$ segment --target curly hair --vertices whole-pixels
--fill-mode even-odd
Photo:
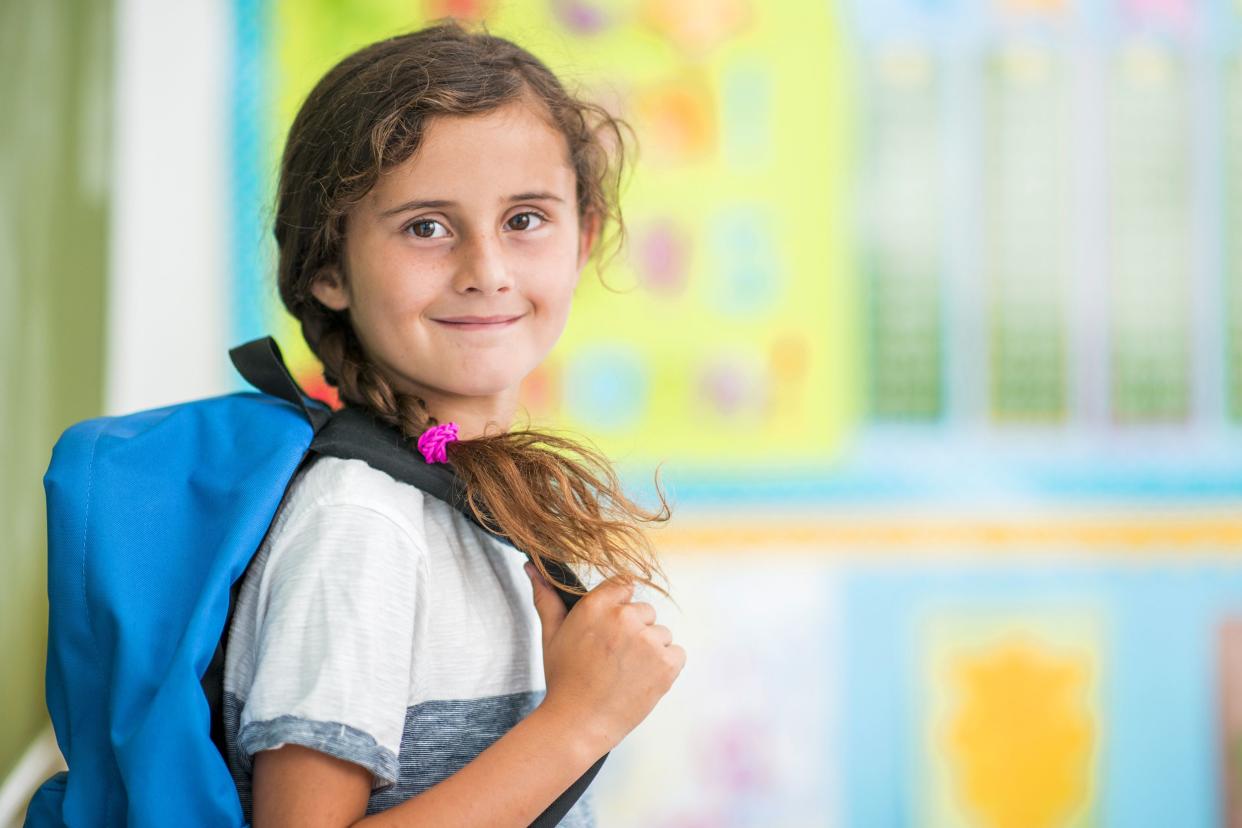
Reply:
[[[347,216],[385,173],[414,155],[433,116],[483,114],[520,98],[543,102],[544,115],[566,140],[575,175],[578,219],[596,219],[604,240],[590,252],[598,263],[611,238],[619,251],[626,234],[618,197],[628,150],[621,131],[634,131],[597,103],[576,99],[544,64],[522,48],[485,30],[471,33],[451,18],[420,30],[373,43],[339,61],[312,89],[290,127],[281,163],[274,228],[278,251],[278,287],[284,307],[299,321],[305,341],[324,366],[324,380],[336,389],[343,405],[361,407],[402,432],[411,450],[419,435],[438,422],[421,398],[399,391],[365,355],[346,311],[328,309],[310,291],[320,273],[341,263]],[[604,576],[645,584],[668,596],[652,576],[663,573],[641,524],[666,521],[671,513],[656,476],[657,511],[644,510],[625,495],[610,462],[596,449],[563,435],[526,428],[452,442],[447,447],[449,462],[464,483],[468,506],[482,524],[527,552],[543,578],[576,595],[584,591],[551,576],[548,565],[592,568]]]

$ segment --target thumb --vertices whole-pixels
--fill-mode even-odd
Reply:
[[[542,577],[532,563],[528,562],[523,566],[532,583],[534,604],[541,623],[545,648],[552,637],[556,633],[567,614],[567,610],[561,597]]]

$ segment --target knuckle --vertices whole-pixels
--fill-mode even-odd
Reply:
[[[632,594],[633,587],[632,583],[618,576],[613,576],[600,582],[590,593],[599,595],[601,601],[620,601]]]
[[[622,613],[628,618],[636,620],[641,620],[644,614],[643,610],[639,604],[631,603],[620,604]]]

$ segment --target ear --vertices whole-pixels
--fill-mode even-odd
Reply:
[[[585,265],[598,239],[602,222],[598,213],[590,212],[581,218],[580,225],[577,270],[581,271]]]
[[[349,307],[349,296],[339,269],[333,266],[322,268],[313,278],[310,287],[311,293],[323,304],[330,309],[341,312]]]

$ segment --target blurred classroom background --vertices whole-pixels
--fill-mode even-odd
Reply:
[[[46,611],[42,475],[58,433],[73,421],[242,389],[225,356],[228,346],[272,332],[308,389],[327,391],[274,291],[270,202],[283,134],[305,93],[324,71],[352,49],[446,15],[477,21],[533,50],[575,87],[634,124],[642,152],[623,201],[631,244],[601,281],[588,272],[563,342],[523,389],[532,419],[586,433],[619,460],[633,491],[646,498],[658,463],[676,515],[657,535],[678,605],[656,602],[690,657],[681,678],[649,719],[614,753],[594,786],[601,828],[1203,826],[1242,824],[1242,3],[1237,0],[366,0],[57,0],[40,3],[0,2],[0,388],[6,576],[0,584],[0,825],[19,817],[30,789],[57,762],[42,696]]]

